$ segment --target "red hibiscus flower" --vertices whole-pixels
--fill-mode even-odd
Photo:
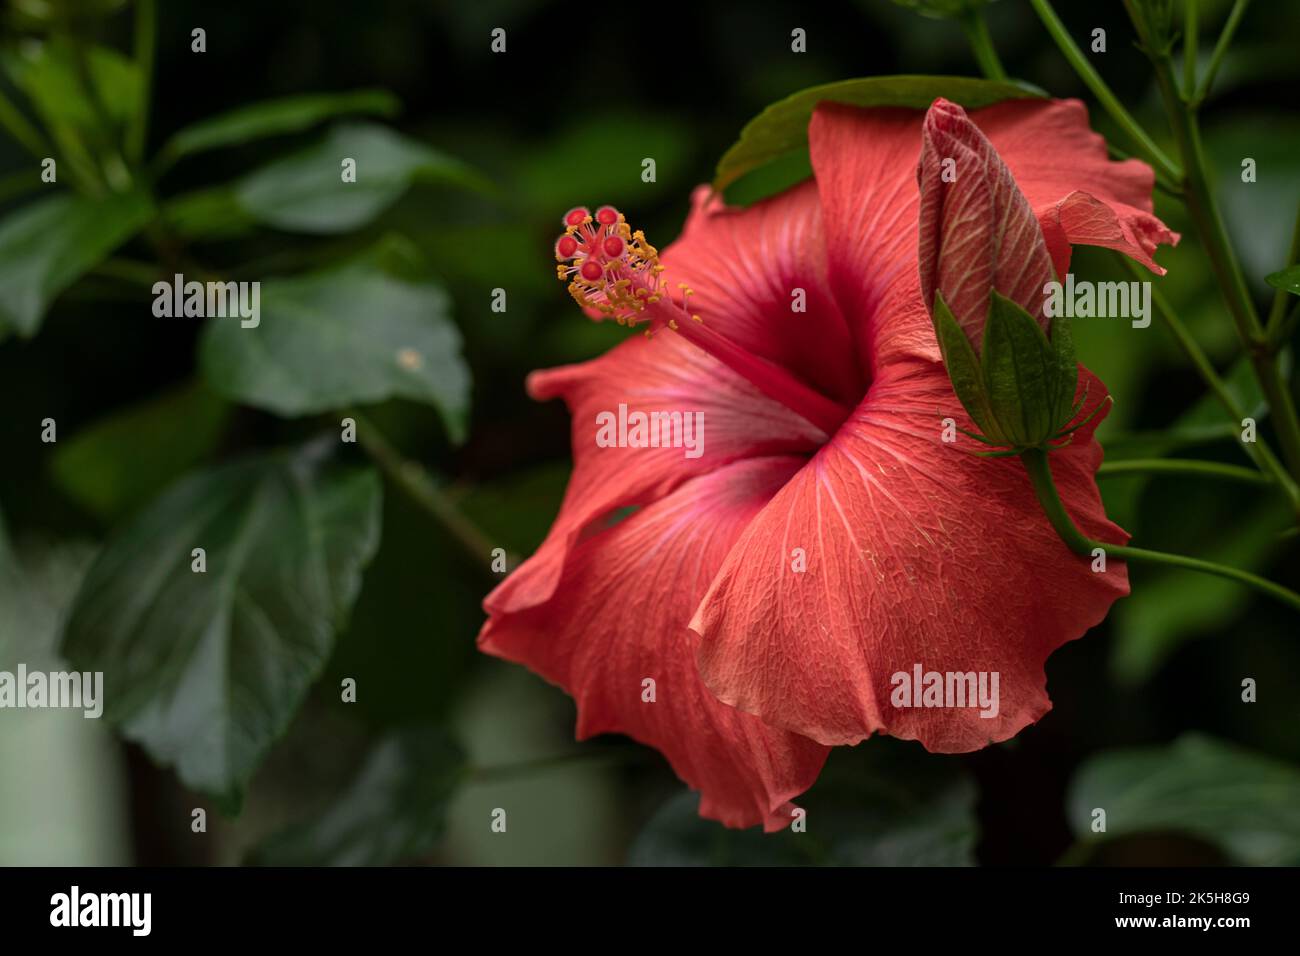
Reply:
[[[557,247],[560,273],[585,311],[645,329],[596,361],[532,374],[527,385],[535,399],[564,398],[572,414],[573,474],[559,515],[541,549],[488,596],[480,648],[531,668],[576,698],[579,738],[619,731],[662,751],[683,781],[701,792],[700,814],[732,826],[780,828],[790,821],[790,801],[814,783],[830,746],[854,744],[877,732],[919,741],[933,752],[964,752],[1011,737],[1050,709],[1043,664],[1052,651],[1096,625],[1129,587],[1122,562],[1099,574],[1065,547],[1044,517],[1020,462],[972,455],[973,442],[944,442],[943,418],[972,430],[945,371],[928,307],[938,291],[974,339],[993,288],[1039,315],[1043,283],[1066,271],[1072,242],[1118,248],[1154,269],[1155,244],[1176,239],[1151,213],[1152,172],[1138,161],[1111,162],[1078,101],[1014,101],[966,114],[941,99],[928,112],[819,105],[808,129],[814,179],[747,209],[732,209],[700,187],[682,237],[661,255],[614,210],[572,211]],[[1093,477],[1102,455],[1092,435],[1093,421],[1052,454],[1053,472],[1069,511],[1088,535],[1108,542],[1127,539],[1105,516]],[[971,707],[894,707],[892,677],[923,671],[997,673],[1000,699],[994,716]],[[678,442],[599,441],[620,406],[646,414],[703,414],[703,452],[692,458]],[[1084,370],[1080,389],[1102,399],[1105,389]]]

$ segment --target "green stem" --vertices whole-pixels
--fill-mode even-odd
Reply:
[[[126,141],[127,157],[132,164],[139,165],[143,158],[148,129],[157,41],[157,0],[137,0],[134,39],[134,58],[141,77],[140,93],[135,110],[129,120]]]
[[[1218,70],[1240,22],[1249,4],[1249,0],[1236,0],[1218,40],[1213,50],[1207,71],[1191,98],[1191,104],[1195,108],[1207,98]]]
[[[961,18],[961,23],[970,43],[977,62],[984,76],[992,80],[1005,80],[1007,75],[995,50],[982,10],[973,7]]]
[[[1198,53],[1198,14],[1196,0],[1184,0],[1183,85],[1184,96],[1189,99],[1193,97],[1196,84],[1196,61]]]
[[[1280,288],[1275,291],[1265,329],[1272,351],[1278,352],[1286,340],[1277,332],[1283,325],[1288,305],[1292,303],[1292,293]],[[1293,228],[1293,233],[1286,261],[1282,264],[1284,269],[1300,262],[1300,208],[1298,208]]]
[[[1187,357],[1230,417],[1235,427],[1240,428],[1245,412],[1222,379],[1205,353],[1178,316],[1159,287],[1152,283],[1153,300],[1158,313]],[[1267,473],[1289,498],[1293,508],[1300,515],[1300,489],[1267,443],[1259,437],[1252,443],[1242,443],[1242,447],[1260,469]],[[1118,257],[1138,281],[1150,281],[1149,275],[1128,257],[1117,253]]]
[[[1186,474],[1218,478],[1229,481],[1259,485],[1271,485],[1269,477],[1254,469],[1217,462],[1185,459],[1126,459],[1102,463],[1097,472],[1097,477],[1102,478],[1123,475],[1159,473]]]
[[[1059,496],[1052,476],[1047,452],[1041,449],[1027,449],[1020,455],[1044,513],[1064,543],[1077,555],[1090,558],[1098,548],[1106,554],[1127,560],[1178,567],[1237,581],[1300,611],[1300,594],[1246,571],[1187,556],[1095,541],[1084,535],[1074,523]]]
[[[1172,75],[1172,65],[1168,54],[1155,54],[1148,48],[1159,87],[1164,99],[1185,169],[1185,189],[1188,208],[1210,260],[1224,298],[1268,403],[1282,456],[1292,476],[1300,479],[1300,422],[1293,399],[1270,349],[1235,253],[1230,243],[1212,189],[1195,109],[1179,97]]]
[[[1048,0],[1029,0],[1032,6],[1067,60],[1114,120],[1125,130],[1149,162],[1168,179],[1177,182],[1183,180],[1182,172],[1127,111],[1076,44],[1056,14]]]
[[[496,577],[491,569],[495,547],[475,524],[467,519],[443,493],[426,469],[417,463],[404,457],[369,420],[356,411],[347,411],[346,415],[354,419],[357,426],[357,438],[362,447],[396,485],[402,489],[415,503],[441,523],[466,550],[475,557],[486,571]],[[514,565],[514,559],[507,554],[507,568]]]

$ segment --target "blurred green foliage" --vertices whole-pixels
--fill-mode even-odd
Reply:
[[[538,0],[454,4],[234,3],[8,0],[0,51],[0,433],[0,666],[64,656],[77,666],[127,662],[131,677],[115,694],[128,747],[62,713],[0,717],[0,764],[44,769],[0,778],[0,862],[539,863],[1050,863],[1079,837],[1092,853],[1091,806],[1108,805],[1113,836],[1175,832],[1242,862],[1294,862],[1295,714],[1300,664],[1293,618],[1231,584],[1143,567],[1108,622],[1048,662],[1054,712],[1012,742],[966,758],[929,758],[913,743],[874,741],[840,752],[806,799],[818,839],[731,833],[703,820],[659,757],[622,739],[574,745],[572,703],[529,673],[474,652],[482,596],[495,581],[463,534],[434,520],[351,444],[327,464],[317,457],[354,405],[427,474],[441,499],[513,556],[536,548],[557,508],[568,472],[568,424],[562,408],[528,402],[521,383],[530,369],[591,358],[622,339],[620,330],[582,321],[554,277],[550,248],[566,208],[608,202],[631,208],[659,246],[678,233],[693,185],[745,174],[727,194],[747,203],[808,173],[801,125],[813,100],[798,91],[859,76],[977,74],[962,25],[969,3],[791,5],[737,0],[663,8],[653,29],[628,31],[618,17],[591,17],[577,33],[568,7]],[[1300,192],[1300,132],[1293,102],[1300,8],[1246,17],[1206,107],[1206,138],[1230,230],[1258,301],[1272,294]],[[1173,451],[1236,462],[1233,432],[1165,332],[1100,321],[1075,323],[1076,350],[1117,399],[1100,433],[1110,456],[1148,457]],[[1296,546],[1276,535],[1286,518],[1254,488],[1127,476],[1102,483],[1110,514],[1145,543],[1231,562],[1295,584]],[[1171,272],[1159,285],[1221,369],[1234,361],[1232,329],[1180,204],[1158,195],[1158,213],[1186,238],[1158,258]],[[1015,93],[1088,96],[1023,3],[1002,0],[983,11]],[[180,273],[197,281],[263,281],[261,326],[153,318],[152,285]],[[1112,42],[1098,68],[1164,148],[1171,146],[1123,11],[1071,7],[1061,11],[1076,37],[1102,25]],[[227,554],[228,588],[215,609],[159,569],[186,560],[201,528],[210,563]],[[847,88],[855,96],[927,98],[940,88],[879,78]],[[1128,278],[1109,253],[1079,251],[1074,269],[1095,278]],[[212,816],[208,841],[193,839],[191,808],[243,805],[239,817]],[[47,859],[22,834],[33,822],[62,837]],[[1263,407],[1246,374],[1229,376],[1244,408]],[[355,159],[368,175],[342,188],[339,156]],[[493,56],[487,32],[507,25],[511,52]],[[1227,2],[1201,2],[1205,27],[1223,22]],[[494,809],[509,808],[509,840],[489,829]],[[1259,703],[1240,703],[1241,678],[1260,679]],[[807,29],[808,54],[790,54],[790,27]],[[1181,852],[1159,843],[1140,862],[1163,863]],[[1093,108],[1094,126],[1121,144],[1111,119]],[[39,442],[43,419],[57,420],[58,443]],[[972,78],[959,87],[978,101],[989,85]],[[1241,182],[1243,158],[1257,160],[1258,181]],[[42,180],[42,158],[57,158],[57,182]],[[356,680],[356,704],[340,704],[341,685]],[[656,158],[656,181],[640,179],[644,156]],[[493,289],[507,290],[508,310],[492,311]],[[124,846],[129,817],[150,819]],[[193,28],[206,30],[206,53],[193,52]],[[1237,744],[1182,738],[1191,729]]]

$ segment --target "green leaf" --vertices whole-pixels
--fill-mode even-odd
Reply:
[[[745,174],[792,153],[807,152],[807,125],[818,102],[828,101],[863,107],[892,106],[925,110],[938,97],[944,97],[969,109],[974,109],[1009,99],[1043,96],[1040,90],[1019,83],[944,76],[901,75],[846,80],[805,89],[771,105],[744,127],[738,140],[719,161],[714,180],[714,189],[722,190]]]
[[[1079,379],[1078,364],[1071,334],[1070,320],[1062,315],[1050,319],[1050,327],[1048,331],[1052,369],[1049,373],[1049,393],[1048,414],[1052,423],[1051,430],[1057,433],[1071,422]],[[1087,397],[1088,406],[1080,411],[1091,413],[1092,403],[1101,401],[1103,396],[1093,395]]]
[[[194,241],[217,241],[241,238],[255,231],[258,225],[257,220],[239,205],[230,186],[217,186],[202,188],[165,201],[160,209],[170,230],[183,239]]]
[[[384,866],[417,860],[433,849],[445,831],[448,806],[454,792],[467,775],[466,757],[460,747],[437,730],[413,728],[390,734],[376,745],[353,784],[329,807],[313,819],[276,834],[252,853],[248,862],[255,865],[284,866]]]
[[[757,829],[737,831],[698,817],[698,797],[690,792],[679,795],[659,810],[635,841],[629,855],[630,864],[653,866],[815,865],[876,866],[973,866],[977,829],[974,785],[954,758],[926,754],[913,744],[879,741],[870,749],[836,750],[814,789],[794,802],[806,811],[806,832],[783,831],[766,835]]]
[[[1268,284],[1275,288],[1280,289],[1295,295],[1300,295],[1300,264],[1295,264],[1265,277]]]
[[[138,68],[131,60],[111,48],[87,44],[81,52],[93,89],[88,91],[83,76],[78,50],[71,39],[61,36],[49,41],[23,45],[5,57],[4,64],[15,84],[30,98],[47,125],[70,127],[82,131],[94,129],[99,121],[97,99],[113,123],[124,122],[139,101],[141,79]]]
[[[1015,444],[1025,446],[1039,445],[1054,435],[1052,408],[1057,393],[1056,364],[1051,345],[1038,322],[1018,304],[993,291],[984,331],[981,359],[989,405],[1003,435]]]
[[[8,326],[26,338],[34,335],[54,299],[146,224],[152,212],[148,199],[139,193],[111,195],[100,200],[61,194],[35,201],[0,221],[0,337]]]
[[[66,493],[102,521],[109,522],[142,505],[200,461],[217,445],[229,416],[230,407],[200,383],[191,383],[168,391],[149,400],[114,412],[58,445],[51,465],[54,477]]]
[[[1074,777],[1066,802],[1071,826],[1079,840],[1094,841],[1141,833],[1178,832],[1194,836],[1219,847],[1237,863],[1249,865],[1300,865],[1300,772],[1293,766],[1201,735],[1187,734],[1165,747],[1130,749],[1103,753],[1087,761]],[[1097,835],[1091,831],[1094,808],[1106,810],[1106,833]]]
[[[725,203],[734,206],[748,206],[781,193],[811,177],[813,173],[809,155],[805,152],[793,152],[770,162],[744,175],[724,190]]]
[[[381,489],[373,470],[331,467],[321,459],[334,438],[300,450],[262,455],[195,474],[174,486],[112,538],[92,566],[75,601],[64,633],[63,654],[78,670],[104,672],[105,716],[161,763],[174,766],[185,785],[213,796],[228,812],[238,810],[247,781],[271,744],[281,735],[326,662],[360,585],[361,573],[378,546]],[[193,571],[194,548],[205,549],[206,572]]]
[[[65,35],[46,41],[23,44],[3,56],[4,67],[16,86],[28,96],[59,149],[60,163],[88,182],[99,182],[102,178],[118,191],[127,189],[132,178],[119,152],[122,128],[142,101],[142,77],[136,64],[113,49],[75,41]]]
[[[467,165],[424,144],[376,124],[356,122],[334,126],[323,142],[275,161],[243,178],[234,188],[235,201],[242,210],[260,222],[281,229],[312,234],[332,234],[350,231],[370,223],[417,181],[478,189],[490,189],[485,180]],[[347,158],[356,162],[356,182],[344,182],[342,162]]]
[[[998,444],[1005,444],[989,404],[979,360],[967,336],[955,319],[940,293],[936,293],[933,312],[933,319],[945,366],[957,397],[986,438]]]
[[[199,349],[203,374],[218,392],[234,400],[289,417],[311,414],[398,397],[424,402],[438,409],[454,442],[464,439],[468,411],[470,374],[460,350],[461,336],[449,316],[451,302],[439,284],[416,276],[420,269],[413,252],[395,241],[383,243],[346,265],[294,278],[268,280],[262,284],[260,324],[245,329],[237,319],[209,320]]]
[[[172,136],[161,151],[160,162],[168,164],[205,151],[244,144],[264,138],[301,132],[330,119],[349,114],[365,114],[391,118],[400,111],[400,101],[388,91],[375,89],[338,93],[307,94],[287,97],[245,105],[187,126]]]

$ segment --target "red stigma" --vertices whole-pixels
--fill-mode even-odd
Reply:
[[[608,236],[603,241],[602,247],[605,255],[611,258],[618,258],[623,255],[625,248],[624,240],[618,236]]]
[[[576,254],[579,247],[578,241],[572,235],[564,235],[559,238],[556,245],[556,252],[558,257],[562,259],[570,259]]]
[[[603,206],[598,209],[596,215],[596,221],[604,225],[611,225],[619,221],[620,215],[616,209],[611,206]]]
[[[580,276],[589,282],[595,282],[602,278],[604,271],[602,267],[597,263],[589,259],[583,263],[579,271]]]
[[[585,207],[576,207],[565,214],[563,221],[565,226],[578,226],[584,223],[590,216],[589,210]]]

